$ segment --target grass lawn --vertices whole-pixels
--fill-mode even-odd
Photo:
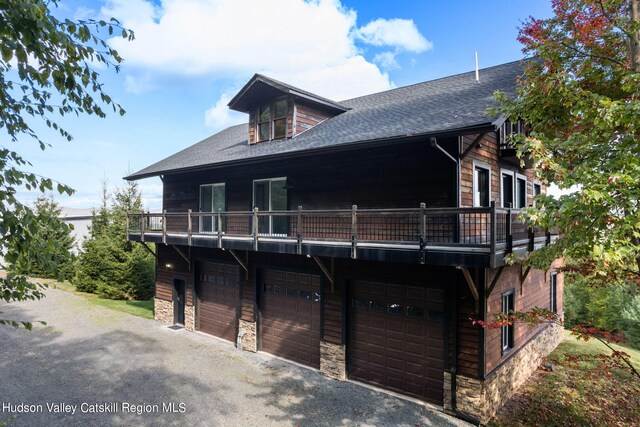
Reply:
[[[495,427],[506,426],[640,426],[640,380],[632,376],[629,369],[603,369],[597,360],[580,361],[567,363],[573,355],[611,354],[609,350],[597,340],[578,341],[565,330],[566,337],[556,350],[548,356],[546,362],[555,366],[552,372],[538,370],[509,401],[489,424]],[[629,354],[636,369],[640,369],[640,351],[620,346],[614,347]]]
[[[103,299],[94,294],[76,291],[75,287],[68,282],[58,282],[52,279],[34,279],[37,281],[48,285],[49,287],[73,293],[76,295],[84,297],[92,304],[99,305],[110,309],[124,312],[141,317],[152,319],[154,318],[154,303],[153,299],[137,301]]]

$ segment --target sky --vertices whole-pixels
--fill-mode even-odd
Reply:
[[[111,0],[102,1],[61,0],[54,14],[60,18],[81,19],[102,19],[114,17],[136,34],[133,42],[114,37],[108,41],[125,60],[117,74],[111,69],[99,68],[105,91],[128,111],[123,117],[113,113],[105,119],[87,116],[67,117],[58,121],[75,137],[71,143],[63,140],[40,123],[34,123],[34,128],[51,146],[42,152],[35,141],[25,138],[9,146],[31,162],[37,173],[68,185],[77,190],[73,196],[56,196],[60,206],[89,209],[99,205],[101,184],[106,181],[110,189],[123,185],[122,177],[150,165],[231,125],[247,122],[247,115],[230,111],[226,104],[255,73],[260,73],[337,101],[473,70],[477,51],[481,68],[521,59],[523,55],[517,39],[518,29],[528,17],[546,18],[551,16],[550,0],[495,0],[473,1],[398,0],[393,2],[364,0]],[[153,211],[161,208],[161,182],[158,177],[138,181],[146,208]],[[38,192],[19,191],[20,200],[28,202],[36,199]]]

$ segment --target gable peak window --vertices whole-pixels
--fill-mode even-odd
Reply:
[[[287,98],[281,98],[274,101],[261,105],[258,109],[257,114],[257,136],[259,142],[287,137]]]

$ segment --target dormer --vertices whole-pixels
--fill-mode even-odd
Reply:
[[[292,138],[329,118],[345,112],[348,108],[338,103],[259,74],[255,74],[249,81],[228,104],[230,109],[249,114],[249,129],[248,142],[252,144],[287,138]]]

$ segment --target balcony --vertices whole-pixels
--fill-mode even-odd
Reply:
[[[294,211],[288,211],[208,212],[194,212],[132,213],[127,216],[127,237],[132,241],[233,250],[259,251],[303,255],[314,257],[321,256],[381,261],[474,267],[498,267],[504,265],[504,256],[511,253],[523,255],[550,243],[554,236],[544,230],[532,229],[520,220],[520,210],[491,207],[475,208],[427,208],[423,205],[414,209],[359,209],[355,206],[346,210],[306,210],[301,207]]]

